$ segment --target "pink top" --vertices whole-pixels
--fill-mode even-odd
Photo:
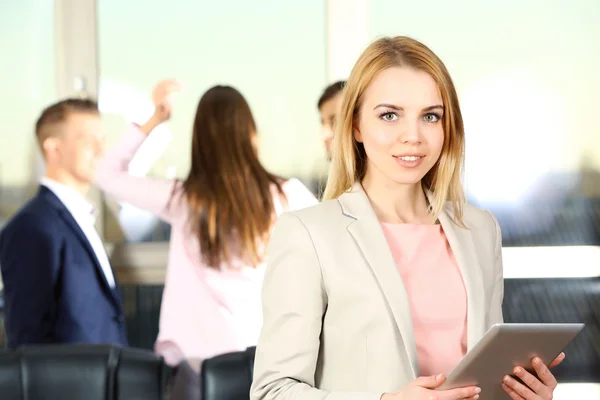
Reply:
[[[450,372],[466,354],[467,346],[467,298],[462,276],[441,225],[392,224],[382,223],[383,229],[406,289],[410,305],[421,377]]]
[[[160,314],[159,333],[155,347],[156,352],[164,356],[167,363],[175,365],[185,358],[207,358],[227,352],[243,350],[256,344],[262,322],[261,300],[260,295],[265,265],[249,266],[238,260],[233,267],[222,267],[220,271],[208,267],[202,262],[197,241],[187,230],[188,205],[180,190],[181,182],[177,180],[166,180],[128,175],[128,165],[146,137],[136,126],[132,125],[124,134],[119,143],[106,155],[97,172],[97,183],[105,191],[117,199],[154,213],[172,225],[168,263]],[[314,205],[317,201],[312,193],[296,179],[290,179],[282,185],[287,201],[287,209],[293,210]],[[285,210],[275,186],[273,190],[278,215]]]

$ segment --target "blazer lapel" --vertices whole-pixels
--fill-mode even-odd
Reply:
[[[339,200],[345,215],[355,219],[346,228],[353,237],[374,274],[389,305],[392,314],[400,333],[410,364],[414,377],[418,376],[419,372],[418,363],[411,312],[408,297],[400,274],[397,269],[396,264],[378,219],[367,197],[360,184],[356,184],[352,191],[341,196]]]
[[[467,339],[468,351],[472,348],[485,333],[485,325],[484,292],[480,266],[478,262],[476,250],[471,231],[457,225],[452,218],[452,213],[447,206],[438,218],[459,267],[465,287],[467,296]]]
[[[74,218],[66,207],[62,203],[52,192],[52,191],[41,185],[40,191],[44,196],[54,207],[60,216],[76,236],[85,249],[91,259],[98,275],[105,288],[108,292],[117,310],[121,311],[121,304],[117,290],[110,287],[103,270],[89,241]]]

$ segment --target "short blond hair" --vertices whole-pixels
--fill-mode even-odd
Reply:
[[[428,73],[439,86],[445,111],[442,120],[444,135],[444,141],[440,157],[436,163],[423,179],[422,184],[432,195],[430,211],[436,219],[442,211],[446,201],[451,201],[455,222],[464,227],[463,214],[464,194],[461,180],[461,176],[464,159],[464,127],[457,94],[449,73],[441,60],[425,45],[409,37],[398,36],[391,38],[387,37],[376,40],[361,55],[355,65],[346,84],[340,113],[337,119],[336,129],[333,142],[330,172],[324,194],[324,199],[335,199],[345,192],[349,191],[356,182],[361,182],[366,173],[367,157],[363,144],[356,141],[352,132],[358,124],[359,113],[365,91],[377,75],[382,71],[391,67],[408,67]]]

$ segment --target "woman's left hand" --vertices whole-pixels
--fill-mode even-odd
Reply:
[[[551,400],[553,397],[553,393],[557,385],[557,381],[549,369],[558,365],[565,359],[565,354],[561,353],[549,366],[544,365],[541,359],[536,356],[532,361],[533,367],[537,374],[537,377],[527,371],[522,367],[515,367],[513,372],[523,383],[519,382],[510,376],[505,376],[502,385],[505,392],[514,400]]]

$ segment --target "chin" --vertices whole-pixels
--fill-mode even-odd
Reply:
[[[80,183],[85,184],[93,185],[95,181],[95,175],[92,173],[88,173],[84,174],[78,174],[77,179],[78,179]]]
[[[407,172],[392,174],[390,176],[390,180],[396,184],[403,185],[413,185],[421,182],[425,174],[421,173],[416,173],[417,171],[414,173],[405,173]]]
[[[421,179],[393,179],[393,182],[398,185],[407,185],[407,186],[419,184],[421,181]]]

